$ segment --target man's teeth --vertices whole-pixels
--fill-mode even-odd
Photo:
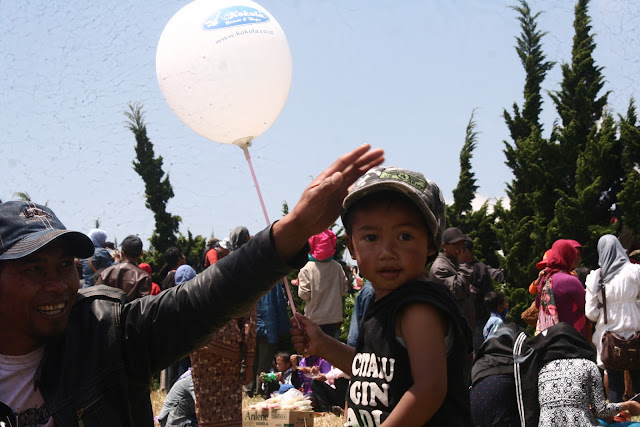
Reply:
[[[37,310],[40,312],[49,315],[55,315],[59,314],[63,312],[66,304],[64,303],[59,303],[61,304],[37,306]]]

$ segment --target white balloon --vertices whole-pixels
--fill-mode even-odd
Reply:
[[[266,131],[278,117],[287,99],[291,83],[292,65],[290,49],[283,30],[271,14],[255,2],[248,0],[196,0],[179,10],[170,20],[163,31],[159,41],[156,56],[156,70],[160,88],[174,113],[190,128],[204,137],[222,143],[231,143],[244,147],[250,145],[251,140]]]

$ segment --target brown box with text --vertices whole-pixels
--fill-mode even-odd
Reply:
[[[310,411],[280,410],[264,410],[246,409],[242,411],[242,427],[313,427],[314,419],[314,413]]]

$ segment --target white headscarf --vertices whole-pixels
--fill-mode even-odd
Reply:
[[[597,248],[599,256],[599,263],[604,280],[605,283],[610,281],[626,264],[630,262],[628,255],[617,238],[614,235],[608,234],[601,237],[598,242]]]

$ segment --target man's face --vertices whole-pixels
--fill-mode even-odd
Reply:
[[[62,239],[58,239],[33,254],[17,260],[5,261],[0,273],[0,337],[0,354],[9,355],[17,355],[26,354],[36,349],[48,339],[61,334],[67,326],[70,313],[78,291],[79,280],[73,257]]]
[[[364,277],[371,281],[374,287],[377,299],[381,298],[408,281],[418,278],[424,271],[429,251],[429,236],[421,216],[416,207],[409,202],[400,200],[395,202],[375,201],[367,203],[356,210],[353,214],[351,235],[347,237],[347,245],[353,258],[357,260],[360,271]]]
[[[443,248],[443,252],[446,256],[450,258],[457,259],[461,256],[464,251],[464,240],[454,243],[442,243]]]
[[[285,358],[281,357],[277,357],[276,360],[276,370],[279,372],[284,372],[288,370],[291,366],[291,363],[289,359],[285,360]]]

